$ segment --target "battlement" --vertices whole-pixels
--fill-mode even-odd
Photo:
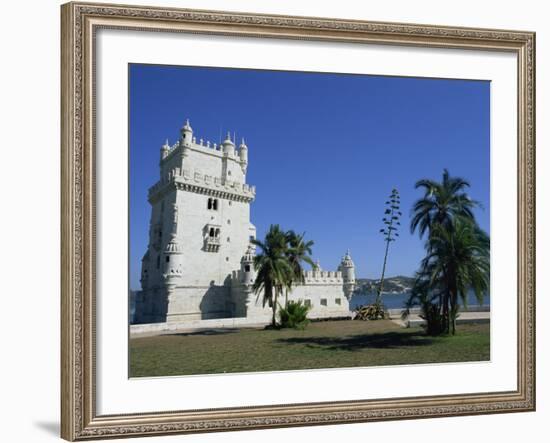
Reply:
[[[222,178],[206,174],[196,170],[177,168],[177,167],[165,173],[164,177],[151,187],[148,192],[148,197],[149,201],[155,200],[166,189],[172,184],[176,185],[178,189],[189,190],[200,193],[236,200],[252,201],[255,198],[256,190],[255,186],[230,180],[222,180]]]
[[[344,285],[344,282],[342,274],[340,271],[304,271],[304,282],[302,285],[312,285],[316,284],[331,285]],[[240,270],[234,270],[231,275],[232,280],[236,282],[236,283],[241,282],[244,276],[244,272]],[[298,286],[301,286],[299,283]]]
[[[321,283],[328,284],[343,284],[344,282],[342,274],[340,271],[309,270],[311,271],[304,271],[305,284],[317,284]]]
[[[197,141],[196,137],[192,137],[192,142],[187,145],[182,144],[180,140],[169,147],[168,151],[166,152],[161,160],[161,164],[172,158],[175,154],[183,149],[189,149],[206,154],[216,156],[220,158],[228,157],[240,163],[241,163],[239,151],[235,148],[234,154],[229,156],[223,152],[223,144],[212,143],[212,142],[201,138]]]

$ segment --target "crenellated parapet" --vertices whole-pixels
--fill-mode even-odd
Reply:
[[[343,285],[343,280],[342,273],[339,271],[327,271],[319,269],[314,269],[309,271],[304,271],[304,278],[305,284],[336,284]]]
[[[256,194],[256,190],[255,186],[250,185],[236,181],[226,180],[196,171],[185,169],[175,168],[165,173],[164,177],[149,189],[148,194],[148,200],[153,203],[164,196],[166,192],[174,189],[183,190],[235,201],[250,202],[254,200]]]
[[[183,137],[175,143],[170,145],[167,139],[161,150],[161,165],[168,161],[179,153],[185,156],[185,150],[194,150],[206,154],[216,156],[220,158],[227,158],[241,164],[245,168],[248,162],[248,148],[243,139],[238,150],[228,132],[226,139],[222,143],[218,144],[202,138],[197,139],[188,129],[185,132],[187,140]]]

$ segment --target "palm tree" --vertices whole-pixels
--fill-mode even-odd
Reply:
[[[304,238],[306,233],[298,234],[292,230],[286,231],[287,248],[286,255],[292,270],[293,277],[291,281],[287,282],[285,297],[285,308],[288,304],[288,293],[291,288],[293,283],[301,284],[304,283],[304,274],[302,264],[304,262],[314,267],[313,259],[311,258],[312,252],[312,247],[315,243],[311,240],[307,241]]]
[[[428,278],[431,289],[437,287],[442,288],[442,303],[443,313],[446,323],[446,331],[455,334],[457,313],[459,308],[458,298],[466,305],[468,291],[473,290],[478,302],[482,304],[483,296],[489,289],[490,263],[490,241],[488,235],[484,232],[472,221],[459,216],[450,222],[450,227],[439,223],[432,225],[430,232],[430,237],[427,243],[427,255],[421,264],[422,273]]]
[[[263,292],[263,306],[267,303],[272,309],[272,326],[276,327],[277,304],[278,296],[282,294],[283,288],[287,287],[289,283],[294,278],[294,273],[287,256],[287,234],[277,225],[271,225],[269,230],[263,242],[256,239],[251,241],[261,250],[254,258],[254,266],[257,271],[257,275],[253,285],[253,289],[257,295]]]
[[[415,202],[410,227],[412,234],[418,228],[421,239],[426,231],[430,231],[433,225],[439,224],[449,229],[452,225],[452,221],[457,217],[462,217],[469,220],[474,220],[473,208],[480,204],[472,199],[463,191],[470,186],[469,182],[462,178],[458,177],[451,177],[448,170],[444,169],[441,183],[436,181],[425,179],[419,180],[415,185],[416,190],[420,188],[424,189],[424,196]]]

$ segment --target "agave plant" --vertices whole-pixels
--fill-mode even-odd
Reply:
[[[355,310],[355,320],[376,320],[385,319],[389,318],[389,315],[383,304],[379,303],[375,303],[368,305],[364,305],[358,306]]]
[[[394,188],[392,191],[388,201],[386,201],[386,208],[384,214],[383,220],[384,227],[380,229],[380,233],[384,236],[384,240],[386,244],[383,264],[381,277],[377,292],[376,300],[374,304],[381,307],[381,300],[383,289],[386,267],[390,243],[396,241],[396,238],[399,237],[398,228],[400,225],[400,218],[402,214],[400,210],[400,198],[398,190]]]

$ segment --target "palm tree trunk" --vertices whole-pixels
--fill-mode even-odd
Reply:
[[[451,300],[451,307],[453,327],[453,331],[452,332],[454,336],[456,333],[456,318],[458,313],[457,304],[458,299],[456,291],[452,293]]]
[[[276,319],[277,301],[279,290],[278,288],[275,288],[274,295],[274,297],[272,309],[272,325],[275,329],[276,325]]]
[[[447,290],[445,293],[443,307],[443,314],[445,325],[445,333],[449,333],[450,328],[449,307],[449,293]]]

